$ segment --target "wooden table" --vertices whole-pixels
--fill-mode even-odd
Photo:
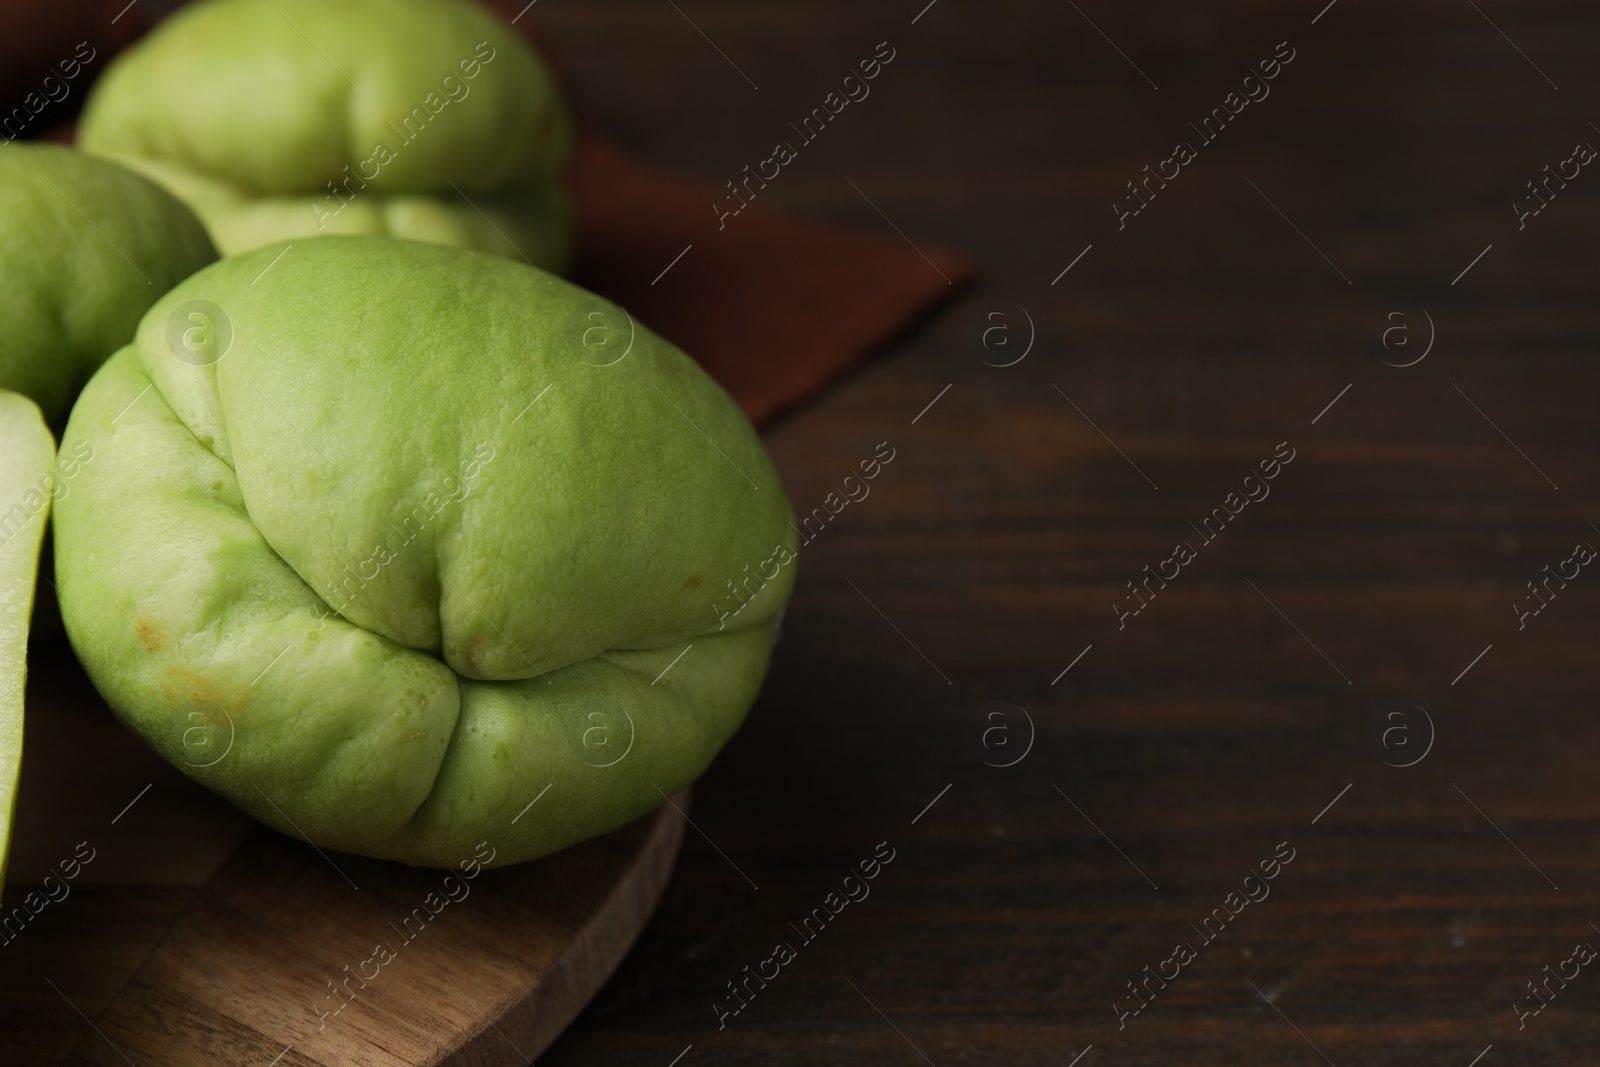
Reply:
[[[682,863],[653,924],[602,994],[540,1062],[548,1067],[872,1064],[1142,1065],[1534,1065],[1591,1062],[1600,1048],[1600,977],[1573,961],[1576,944],[1600,945],[1600,807],[1590,753],[1600,749],[1593,700],[1600,577],[1574,562],[1537,602],[1526,587],[1600,539],[1598,372],[1582,354],[1600,332],[1593,292],[1600,177],[1581,167],[1533,218],[1526,184],[1600,138],[1594,59],[1600,20],[1577,0],[1293,3],[904,3],[594,0],[534,8],[604,126],[645,157],[721,183],[756,163],[884,40],[897,58],[761,197],[787,210],[960,248],[983,262],[986,283],[768,436],[798,510],[810,511],[886,441],[895,461],[803,551],[800,586],[767,689],[748,725],[698,788]],[[203,863],[138,898],[141,924],[119,943],[154,942],[207,874]],[[180,850],[129,834],[94,867],[97,878]],[[43,989],[26,1010],[57,1013],[64,1041],[118,1062]],[[85,884],[68,914],[90,944],[107,909],[103,892]],[[195,801],[195,817],[218,840],[245,831],[226,811]],[[1295,57],[1266,84],[1243,80],[1282,43]],[[1124,200],[1185,141],[1195,156]],[[150,792],[146,811],[184,802],[177,788]],[[869,883],[846,876],[892,849]],[[107,975],[139,968],[137,955],[105,961]]]
[[[1600,716],[1595,715],[1600,574],[1582,571],[1519,630],[1530,582],[1600,537],[1596,268],[1600,175],[1587,167],[1521,230],[1512,205],[1581,141],[1600,145],[1593,5],[1546,2],[1298,3],[939,3],[807,4],[598,0],[535,8],[606,126],[647,157],[720,182],[759,158],[885,39],[898,58],[762,197],[791,210],[958,247],[984,263],[984,285],[768,436],[798,510],[813,508],[883,440],[898,457],[803,553],[799,589],[766,691],[744,731],[701,785],[681,867],[652,927],[608,987],[541,1065],[1071,1064],[1175,1064],[1573,1064],[1600,1056],[1600,975],[1585,967],[1520,1031],[1515,1005],[1583,940],[1600,947]],[[791,929],[884,840],[898,857],[811,943]],[[1284,40],[1296,56],[1210,145],[1191,129]],[[1211,542],[1193,530],[1283,441],[1296,457]],[[1285,842],[1296,858],[1208,945],[1194,928]],[[1198,153],[1121,231],[1112,204],[1185,138]],[[713,1004],[786,939],[798,955],[720,1032]],[[1183,541],[1197,553],[1123,629],[1113,608]],[[1197,953],[1136,1017],[1128,984],[1164,967],[1185,940]]]

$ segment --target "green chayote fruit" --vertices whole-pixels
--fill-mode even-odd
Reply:
[[[122,167],[59,146],[10,143],[0,151],[0,313],[0,387],[32,397],[53,424],[63,417],[75,394],[105,359],[128,342],[147,309],[177,282],[217,258],[200,222],[168,193]]]
[[[41,546],[52,502],[71,492],[67,481],[79,473],[82,454],[57,468],[54,441],[44,421],[59,422],[81,386],[109,356],[130,341],[145,311],[175,283],[217,258],[201,223],[171,195],[122,167],[61,147],[0,142],[0,385],[0,880],[5,872],[22,750],[26,652]]]
[[[0,618],[0,888],[5,876],[23,743],[23,709],[28,631],[37,580],[39,555],[53,491],[54,442],[36,405],[18,394],[0,391]]]
[[[570,219],[559,173],[570,153],[573,124],[553,75],[537,54],[508,25],[469,0],[204,0],[178,12],[114,62],[89,98],[78,136],[84,149],[117,159],[166,186],[202,216],[223,254],[231,255],[278,241],[330,234],[398,236],[477,249],[561,271],[570,257]]]
[[[119,716],[161,754],[265,823],[327,847],[422,865],[454,866],[487,841],[500,864],[537,857],[631,821],[698,776],[740,723],[760,686],[793,574],[798,539],[776,469],[737,406],[695,363],[609,302],[504,258],[430,244],[369,237],[332,237],[230,258],[188,279],[150,310],[133,342],[103,367],[77,404],[62,449],[91,448],[95,458],[56,509],[56,560],[70,639],[99,690]],[[183,328],[198,313],[216,335],[193,344]]]

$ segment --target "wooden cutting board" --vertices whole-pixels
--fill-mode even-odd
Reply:
[[[668,881],[680,844],[689,795],[619,831],[536,863],[464,877],[319,851],[258,826],[160,760],[115,722],[60,639],[45,638],[33,659],[17,835],[3,916],[29,915],[0,932],[0,1065],[90,1064],[122,1067],[388,1065],[392,1066],[531,1064],[596,993],[640,934]]]

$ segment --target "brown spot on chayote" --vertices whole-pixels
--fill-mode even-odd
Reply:
[[[167,704],[175,708],[191,704],[214,705],[236,720],[248,701],[248,689],[243,686],[226,687],[180,664],[170,664],[165,668],[161,685]]]
[[[166,646],[166,634],[162,627],[155,621],[142,614],[136,619],[135,628],[141,641],[149,652],[153,653]]]

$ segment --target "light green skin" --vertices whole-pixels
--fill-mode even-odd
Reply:
[[[628,823],[698,776],[741,722],[761,683],[796,566],[765,563],[798,551],[790,507],[762,443],[733,401],[688,358],[607,301],[505,259],[433,245],[380,238],[329,238],[230,258],[190,278],[150,310],[133,344],[116,355],[83,392],[62,445],[95,454],[56,509],[56,561],[71,641],[100,691],[119,716],[161,754],[262,821],[322,846],[427,866],[456,866],[488,842],[498,864],[534,858]],[[168,348],[168,319],[181,304],[209,299],[232,321],[233,345],[215,366],[193,367]],[[737,600],[726,586],[760,569],[768,580]]]
[[[61,147],[12,143],[0,150],[0,360],[0,387],[35,399],[53,425],[64,417],[73,397],[106,358],[129,341],[145,311],[174,284],[217,258],[201,223],[166,191],[117,165]]]
[[[18,394],[0,391],[0,890],[3,890],[22,754],[27,639],[37,579],[39,555],[48,518],[53,486],[50,480],[55,460],[54,442],[36,405]]]
[[[203,0],[176,13],[112,64],[89,98],[79,131],[81,146],[139,170],[183,199],[202,217],[225,256],[279,241],[332,234],[397,236],[476,249],[559,271],[571,260],[570,211],[558,178],[572,147],[571,119],[553,75],[535,52],[504,22],[470,0]]]

